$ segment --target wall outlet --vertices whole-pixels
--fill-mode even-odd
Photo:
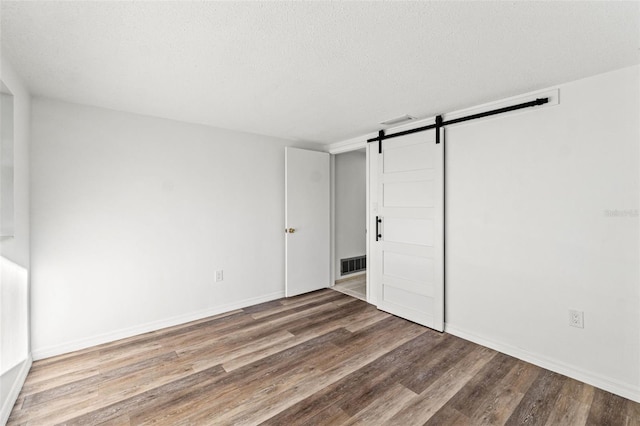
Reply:
[[[569,325],[575,327],[580,328],[584,328],[583,313],[582,311],[573,310],[569,310]]]
[[[223,270],[216,270],[215,273],[215,282],[219,282],[223,281]]]

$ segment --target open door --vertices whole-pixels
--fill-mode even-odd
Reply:
[[[331,286],[330,285],[330,155],[326,153],[286,147],[285,154],[285,295],[289,297]]]
[[[436,144],[436,129],[383,140],[381,154],[371,154],[378,157],[370,162],[371,172],[377,182],[372,189],[373,220],[375,233],[370,243],[372,248],[372,286],[376,292],[377,305],[380,309],[442,332],[444,325],[444,143]],[[441,133],[441,141],[445,140]]]

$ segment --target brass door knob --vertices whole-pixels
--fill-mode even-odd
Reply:
[[[295,229],[293,228],[289,228],[284,231],[287,233],[295,233]]]

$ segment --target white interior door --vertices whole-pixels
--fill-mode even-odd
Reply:
[[[285,154],[285,293],[288,297],[328,287],[330,282],[330,155],[326,153],[286,147]]]
[[[379,309],[443,332],[444,321],[444,138],[442,133],[440,145],[435,143],[435,129],[382,141],[382,154],[377,154],[377,161],[372,158],[377,188],[374,192],[372,221],[377,224],[378,238],[374,232],[371,242],[374,258],[372,264],[372,285],[376,292],[377,305]]]

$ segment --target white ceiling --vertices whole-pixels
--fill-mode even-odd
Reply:
[[[2,51],[34,94],[79,103],[298,140],[331,143],[380,129],[379,122],[406,114],[425,117],[539,89],[640,62],[640,2],[154,2],[13,2],[1,1]]]

